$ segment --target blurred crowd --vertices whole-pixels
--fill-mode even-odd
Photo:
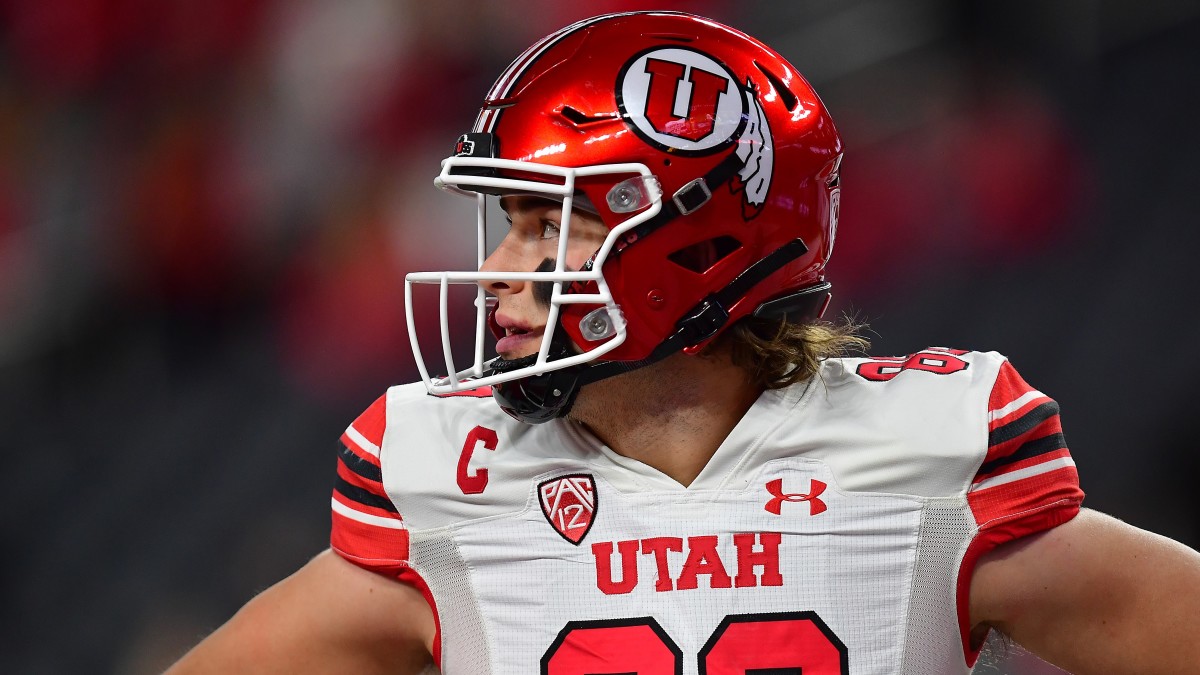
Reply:
[[[1200,62],[1200,11],[1183,2],[1140,2],[1136,12],[1100,1],[988,3],[945,0],[606,2],[413,0],[0,0],[0,444],[8,453],[1,547],[5,603],[0,672],[155,672],[245,601],[325,546],[334,444],[343,427],[389,385],[415,379],[403,315],[403,275],[416,269],[467,269],[475,258],[470,206],[431,187],[440,160],[470,123],[490,82],[517,53],[543,34],[583,16],[630,8],[685,8],[743,29],[776,47],[813,81],[839,124],[847,149],[842,217],[832,264],[836,306],[872,323],[877,353],[907,353],[934,343],[1007,352],[1033,383],[1058,398],[1091,504],[1195,545],[1200,544],[1200,510],[1186,480],[1197,467],[1190,431],[1191,341],[1200,335],[1191,274],[1197,178],[1194,75]]]

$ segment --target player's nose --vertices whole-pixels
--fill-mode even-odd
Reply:
[[[533,266],[528,266],[520,247],[513,243],[510,237],[506,236],[499,245],[484,261],[479,270],[481,273],[496,272],[519,272],[532,270]],[[487,292],[494,295],[521,293],[527,281],[519,279],[490,279],[483,277],[478,283]]]

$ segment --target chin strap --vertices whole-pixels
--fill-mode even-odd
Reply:
[[[493,387],[493,396],[504,411],[520,421],[533,424],[545,422],[568,414],[580,388],[584,385],[647,366],[684,349],[701,343],[713,337],[728,323],[730,307],[744,296],[754,286],[788,263],[805,254],[809,250],[801,239],[795,239],[748,267],[723,288],[701,301],[677,323],[675,332],[658,345],[647,358],[637,361],[610,361],[574,366],[498,384]],[[829,295],[830,283],[824,282],[764,303],[755,310],[755,316],[800,322],[818,317]],[[536,360],[536,354],[514,360],[496,359],[490,362],[488,374],[501,374],[532,365]],[[559,325],[552,340],[551,353],[552,361],[570,355],[568,338]]]
[[[569,411],[582,384],[581,375],[587,365],[578,365],[497,384],[492,387],[493,398],[503,411],[519,421],[529,424],[539,424],[566,415]],[[509,360],[502,357],[490,361],[485,375],[503,374],[534,365],[537,353],[517,359]],[[560,325],[553,338],[548,359],[555,360],[566,358],[571,353],[567,346],[570,342]]]

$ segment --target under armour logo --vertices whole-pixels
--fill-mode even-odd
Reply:
[[[782,479],[777,478],[766,483],[765,487],[772,497],[763,508],[774,515],[781,515],[782,502],[809,502],[810,515],[818,515],[826,510],[827,506],[819,497],[825,490],[827,485],[821,481],[812,478],[809,492],[804,494],[798,493],[783,493]]]

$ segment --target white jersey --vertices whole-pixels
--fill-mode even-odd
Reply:
[[[349,561],[422,587],[438,619],[437,660],[444,674],[801,672],[808,674],[968,673],[977,655],[968,643],[967,592],[975,559],[998,544],[1058,525],[1077,514],[1083,495],[1059,426],[1057,404],[1025,383],[1001,355],[932,348],[907,357],[830,359],[812,381],[762,394],[687,488],[649,466],[616,454],[573,422],[562,420],[530,427],[508,418],[484,391],[446,397],[429,397],[420,384],[394,387],[346,430],[333,503],[333,547]]]

